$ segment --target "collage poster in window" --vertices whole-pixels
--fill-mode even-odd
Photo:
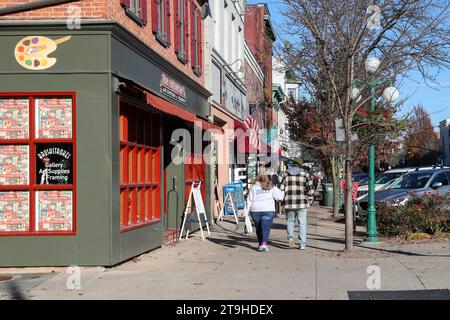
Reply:
[[[72,100],[69,98],[42,98],[40,99],[36,99],[36,135],[38,138],[49,139],[57,139],[72,138]]]
[[[72,143],[57,143],[55,144],[36,144],[36,183],[41,185],[52,184],[73,184],[73,164]]]
[[[29,136],[28,132],[29,128],[29,99],[0,99],[0,139],[27,139]]]
[[[72,191],[36,191],[36,231],[72,231],[73,221],[73,208]]]
[[[29,177],[29,147],[22,145],[0,145],[0,185],[28,185]]]
[[[25,191],[16,192],[14,191],[6,192],[0,192],[0,232],[24,232],[29,230],[29,193]]]

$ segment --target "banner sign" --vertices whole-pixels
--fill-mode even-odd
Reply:
[[[186,91],[185,87],[169,77],[164,73],[163,72],[161,76],[160,87],[160,92],[169,97],[180,103],[185,104],[186,104]]]
[[[72,143],[59,143],[57,144],[36,144],[36,182],[39,184],[73,184],[73,158]]]

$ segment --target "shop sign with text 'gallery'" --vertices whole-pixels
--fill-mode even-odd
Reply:
[[[160,89],[161,93],[171,98],[180,103],[185,104],[186,104],[186,91],[185,87],[169,77],[164,73],[162,73],[161,78],[160,85]]]
[[[72,143],[53,143],[51,144],[36,144],[36,180],[37,184],[73,184],[73,160]]]

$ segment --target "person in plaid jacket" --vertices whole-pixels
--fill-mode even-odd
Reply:
[[[300,228],[299,235],[299,249],[303,250],[306,248],[307,234],[307,210],[310,205],[310,197],[314,196],[313,182],[308,172],[298,166],[295,163],[286,170],[287,175],[284,178],[281,184],[281,190],[285,192],[285,195],[283,204],[287,220],[287,233],[290,248],[295,247],[294,238],[295,219],[299,221]]]

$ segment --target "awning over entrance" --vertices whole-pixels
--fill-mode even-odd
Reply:
[[[190,122],[196,122],[197,116],[171,103],[161,98],[160,98],[153,94],[147,92],[146,95],[147,103],[153,107],[163,112],[177,117]]]
[[[153,107],[163,112],[179,118],[189,122],[191,122],[200,127],[204,130],[218,130],[223,133],[223,129],[199,117],[194,114],[179,107],[151,93],[146,92],[146,97],[148,105],[149,103]]]
[[[239,134],[235,132],[234,139],[237,140],[237,153],[254,154],[266,154],[271,152],[271,147],[262,140],[261,136],[258,136],[259,140],[259,151],[255,146],[249,142],[249,136],[247,135],[243,138],[239,138]],[[247,130],[243,123],[238,120],[234,120],[234,125],[235,131],[240,129],[242,134],[245,134],[246,130]]]

